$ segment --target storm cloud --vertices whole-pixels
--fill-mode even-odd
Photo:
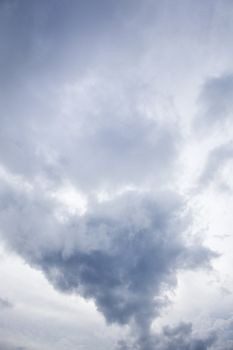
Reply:
[[[55,287],[64,292],[80,294],[95,301],[97,307],[109,323],[128,324],[135,324],[144,337],[150,333],[150,325],[155,316],[159,315],[161,307],[165,306],[168,301],[166,292],[174,288],[177,282],[176,275],[177,270],[209,267],[210,259],[216,256],[213,252],[196,241],[188,233],[190,218],[186,212],[185,203],[181,197],[172,192],[150,193],[138,193],[134,191],[128,191],[109,200],[94,203],[82,217],[70,217],[66,222],[62,223],[55,217],[56,202],[42,196],[36,192],[19,190],[4,186],[1,192],[1,199],[2,207],[0,211],[3,234],[3,238],[8,246],[12,248],[22,256],[33,266],[42,270],[48,279]]]
[[[46,281],[42,288],[50,288],[68,299],[75,294],[92,303],[107,324],[129,332],[111,345],[113,349],[118,341],[119,349],[154,350],[197,350],[222,349],[230,344],[229,329],[221,333],[221,327],[209,327],[204,335],[196,331],[198,322],[192,322],[193,313],[187,314],[180,308],[174,322],[165,326],[162,319],[180,297],[187,298],[183,284],[186,274],[193,273],[197,277],[196,288],[209,288],[208,279],[218,273],[215,261],[221,256],[200,213],[195,216],[192,208],[204,205],[199,198],[212,190],[210,184],[221,185],[230,193],[230,186],[220,178],[228,165],[227,179],[233,152],[232,139],[232,99],[233,95],[232,56],[232,4],[227,0],[220,2],[204,1],[156,1],[70,0],[66,1],[2,0],[0,7],[0,246],[9,258],[16,256]],[[17,339],[12,340],[10,331],[0,345],[14,348],[15,344],[45,350],[50,347],[65,350],[75,347],[85,348],[85,344],[75,338],[71,341],[66,326],[59,344],[54,344],[53,336],[36,345],[34,335],[43,338],[37,325],[34,330],[12,332]],[[0,297],[0,308],[17,323],[27,311],[11,307],[9,300]],[[25,325],[31,325],[31,314],[42,316],[32,305]],[[190,282],[188,300],[195,300],[194,288]],[[38,304],[37,295],[33,290],[32,298]],[[7,287],[0,295],[8,295]],[[16,305],[10,292],[9,299]],[[2,270],[5,279],[10,277]],[[198,295],[201,304],[202,296]]]

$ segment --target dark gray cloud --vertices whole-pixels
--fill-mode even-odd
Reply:
[[[190,222],[190,217],[185,216],[185,204],[179,196],[171,192],[153,193],[141,193],[130,191],[115,198],[101,203],[93,203],[86,214],[81,217],[72,217],[68,222],[61,224],[54,215],[55,203],[35,192],[24,193],[18,189],[6,188],[6,185],[1,192],[1,208],[0,217],[3,231],[2,236],[8,246],[12,248],[22,256],[32,265],[42,270],[50,282],[61,291],[71,293],[78,293],[86,298],[90,298],[94,300],[98,309],[102,312],[108,322],[122,324],[129,324],[137,328],[140,339],[150,337],[150,325],[154,317],[159,314],[161,307],[167,304],[166,292],[176,286],[176,274],[178,270],[208,267],[211,259],[217,255],[191,238],[186,232]]]

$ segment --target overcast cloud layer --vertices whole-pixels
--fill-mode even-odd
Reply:
[[[233,350],[232,322],[233,316],[232,234],[233,148],[232,130],[233,96],[233,3],[228,0],[204,1],[166,0],[162,1],[64,0],[1,0],[0,5],[0,296],[0,350],[100,349],[106,350]]]

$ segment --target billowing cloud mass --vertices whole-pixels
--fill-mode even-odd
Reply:
[[[71,217],[61,224],[56,216],[56,204],[32,191],[28,193],[3,186],[1,193],[2,202],[1,207],[1,218],[3,237],[7,244],[25,258],[27,262],[42,270],[53,285],[61,291],[79,293],[85,297],[94,299],[98,310],[102,312],[108,322],[115,322],[121,324],[135,323],[142,335],[149,334],[150,325],[154,317],[159,314],[161,307],[167,302],[165,292],[176,286],[176,273],[177,269],[208,267],[210,259],[216,255],[186,234],[187,227],[190,223],[190,219],[186,217],[184,204],[181,198],[173,193],[138,193],[134,191],[129,191],[114,198],[100,203],[93,204],[85,215],[78,217]]]
[[[231,237],[232,155],[233,72],[232,59],[233,7],[230,1],[156,1],[70,0],[66,1],[2,0],[0,6],[0,279],[5,281],[0,288],[0,349],[59,350],[77,349],[162,350],[224,350],[232,348],[231,322],[233,301],[231,294],[233,283],[231,271]],[[223,303],[222,292],[227,296]],[[83,311],[79,316],[76,307]]]

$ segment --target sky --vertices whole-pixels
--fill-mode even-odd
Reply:
[[[233,233],[233,179],[233,1],[227,0],[0,0],[0,350],[233,350]]]

